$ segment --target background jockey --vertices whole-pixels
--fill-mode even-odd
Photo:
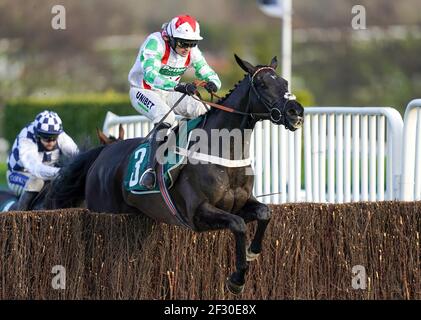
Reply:
[[[188,118],[194,118],[204,114],[207,110],[203,104],[190,97],[196,90],[196,86],[191,83],[179,83],[181,77],[189,67],[193,67],[197,78],[206,82],[205,88],[210,92],[216,92],[221,86],[220,79],[213,69],[208,65],[197,45],[199,40],[203,39],[200,34],[200,28],[198,22],[192,17],[188,15],[182,15],[174,18],[168,23],[163,24],[161,31],[150,34],[141,46],[137,57],[128,77],[130,85],[130,98],[132,105],[137,111],[150,119],[155,125],[155,130],[150,139],[150,152],[148,162],[148,167],[140,179],[140,185],[150,189],[154,188],[156,178],[155,171],[156,159],[155,154],[159,144],[156,138],[157,132],[161,129],[168,130],[175,121],[175,113]],[[156,125],[169,111],[183,94],[188,94],[165,119],[161,125]]]
[[[54,179],[60,170],[54,166],[58,161],[61,153],[67,156],[72,156],[78,154],[78,148],[74,141],[63,130],[62,122],[57,113],[50,111],[43,111],[37,115],[34,121],[21,130],[14,142],[11,152],[8,158],[8,162],[7,179],[9,188],[20,198],[17,204],[11,209],[16,210],[27,210],[30,203],[41,190],[44,185],[44,181]]]

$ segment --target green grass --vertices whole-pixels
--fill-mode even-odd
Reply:
[[[7,164],[5,163],[0,163],[0,188],[5,188],[7,186],[6,177]]]

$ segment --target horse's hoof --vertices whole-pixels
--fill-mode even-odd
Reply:
[[[230,277],[227,277],[226,281],[226,285],[228,289],[231,293],[236,295],[242,293],[244,290],[244,283],[243,285],[235,284],[235,283],[231,281]]]
[[[250,262],[255,260],[259,257],[260,253],[253,253],[250,248],[249,246],[246,251],[246,261]]]

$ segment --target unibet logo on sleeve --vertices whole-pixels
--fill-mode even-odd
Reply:
[[[167,76],[178,76],[182,75],[186,71],[187,67],[171,67],[167,65],[163,65],[159,71],[160,74]]]

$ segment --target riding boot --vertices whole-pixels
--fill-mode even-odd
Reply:
[[[158,141],[157,138],[159,131],[163,129],[167,130],[172,126],[167,123],[162,123],[159,125],[155,126],[154,131],[149,141],[150,143],[150,151],[148,159],[148,163],[146,171],[142,175],[139,182],[140,185],[150,190],[155,187],[156,179],[156,175],[155,168],[157,161],[156,156],[156,152],[158,148],[164,141],[164,139]]]
[[[14,210],[21,211],[26,211],[28,210],[31,203],[38,193],[38,192],[29,191],[25,191],[21,196],[19,199],[19,200],[14,206]]]

